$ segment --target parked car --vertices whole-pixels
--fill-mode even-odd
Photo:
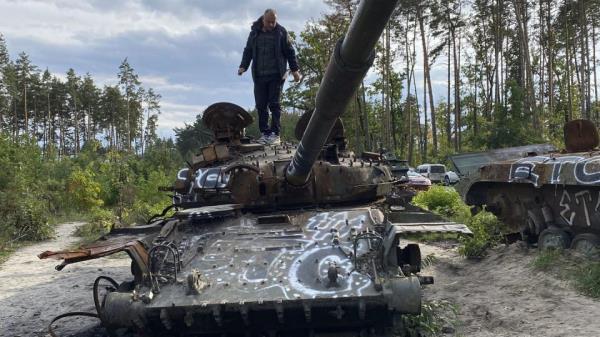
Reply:
[[[431,181],[427,178],[414,171],[410,170],[406,173],[408,180],[406,186],[410,187],[416,190],[427,190],[431,185]]]
[[[458,181],[459,183],[460,177],[453,171],[447,171],[445,174],[444,180],[444,184],[447,185],[452,185],[457,183]]]
[[[446,172],[446,167],[441,164],[422,164],[417,167],[416,172],[423,176],[427,178],[433,183],[440,183],[444,181]]]

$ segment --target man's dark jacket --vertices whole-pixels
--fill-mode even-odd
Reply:
[[[289,63],[290,71],[297,71],[299,70],[295,53],[287,32],[283,26],[276,24],[276,25],[273,31],[276,37],[275,50],[275,54],[277,58],[280,76],[282,79],[287,68],[286,62]],[[256,52],[257,54],[256,42],[258,34],[262,32],[263,24],[263,16],[253,23],[251,29],[246,45],[244,49],[240,68],[248,69],[251,60],[256,60]],[[252,62],[252,76],[254,80],[256,77],[256,67],[257,61]]]

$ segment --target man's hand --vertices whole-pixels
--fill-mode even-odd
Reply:
[[[301,73],[300,75],[299,71],[293,71],[292,74],[294,79],[294,83],[295,81],[296,83],[300,81],[301,79]]]
[[[238,75],[242,76],[241,75],[247,70],[242,67],[241,66],[238,70]]]

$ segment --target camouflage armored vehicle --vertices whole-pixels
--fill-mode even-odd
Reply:
[[[478,206],[487,205],[487,209],[494,213],[516,233],[520,233],[523,239],[530,243],[537,243],[539,247],[571,248],[586,255],[597,256],[600,245],[600,153],[597,149],[598,143],[598,134],[595,126],[588,120],[575,120],[566,124],[564,129],[566,149],[558,152],[553,146],[546,144],[491,151],[486,153],[457,155],[452,158],[455,166],[467,174],[460,188],[467,204]]]
[[[181,170],[173,188],[173,216],[165,217],[167,210],[146,225],[112,230],[105,240],[77,250],[42,253],[39,257],[62,259],[59,270],[70,263],[96,258],[123,251],[131,257],[132,279],[119,283],[104,276],[99,277],[93,287],[97,314],[107,329],[127,329],[143,335],[306,335],[333,332],[367,333],[391,327],[398,315],[419,313],[421,309],[421,285],[433,282],[432,278],[419,276],[421,259],[418,244],[404,244],[400,237],[406,232],[445,231],[469,232],[464,226],[444,222],[415,210],[406,213],[408,221],[396,222],[400,215],[391,212],[386,218],[384,199],[396,182],[387,166],[377,160],[365,160],[346,150],[342,126],[335,125],[373,61],[373,49],[396,4],[389,0],[363,0],[344,39],[337,45],[318,93],[315,111],[297,128],[302,141],[297,145],[264,146],[244,136],[244,128],[253,121],[245,110],[231,103],[216,103],[203,113],[203,123],[214,132],[214,142],[201,149],[189,167]],[[99,283],[112,284],[112,290],[102,295]]]

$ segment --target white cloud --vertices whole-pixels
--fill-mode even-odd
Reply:
[[[186,16],[179,16],[169,12],[159,11],[146,7],[139,1],[131,1],[123,2],[119,8],[111,8],[101,11],[84,1],[72,2],[57,1],[58,2],[25,0],[0,2],[0,26],[0,30],[6,35],[14,37],[27,38],[52,45],[75,46],[86,46],[100,40],[113,38],[123,34],[130,33],[164,34],[172,38],[188,35],[194,32],[222,32],[226,31],[240,33],[248,29],[245,24],[238,19],[232,19],[228,21],[213,17],[197,10],[192,11]],[[147,41],[152,41],[150,34]]]
[[[166,77],[157,75],[146,75],[144,76],[140,76],[139,79],[142,83],[144,87],[149,87],[153,88],[156,92],[171,91],[181,91],[188,92],[193,90],[197,87],[193,84],[173,83]]]
[[[201,114],[207,107],[203,105],[185,104],[181,104],[165,101],[161,101],[161,110],[162,112],[159,116],[158,123],[162,129],[172,129],[178,127],[182,127],[186,124],[193,124],[197,115]]]

